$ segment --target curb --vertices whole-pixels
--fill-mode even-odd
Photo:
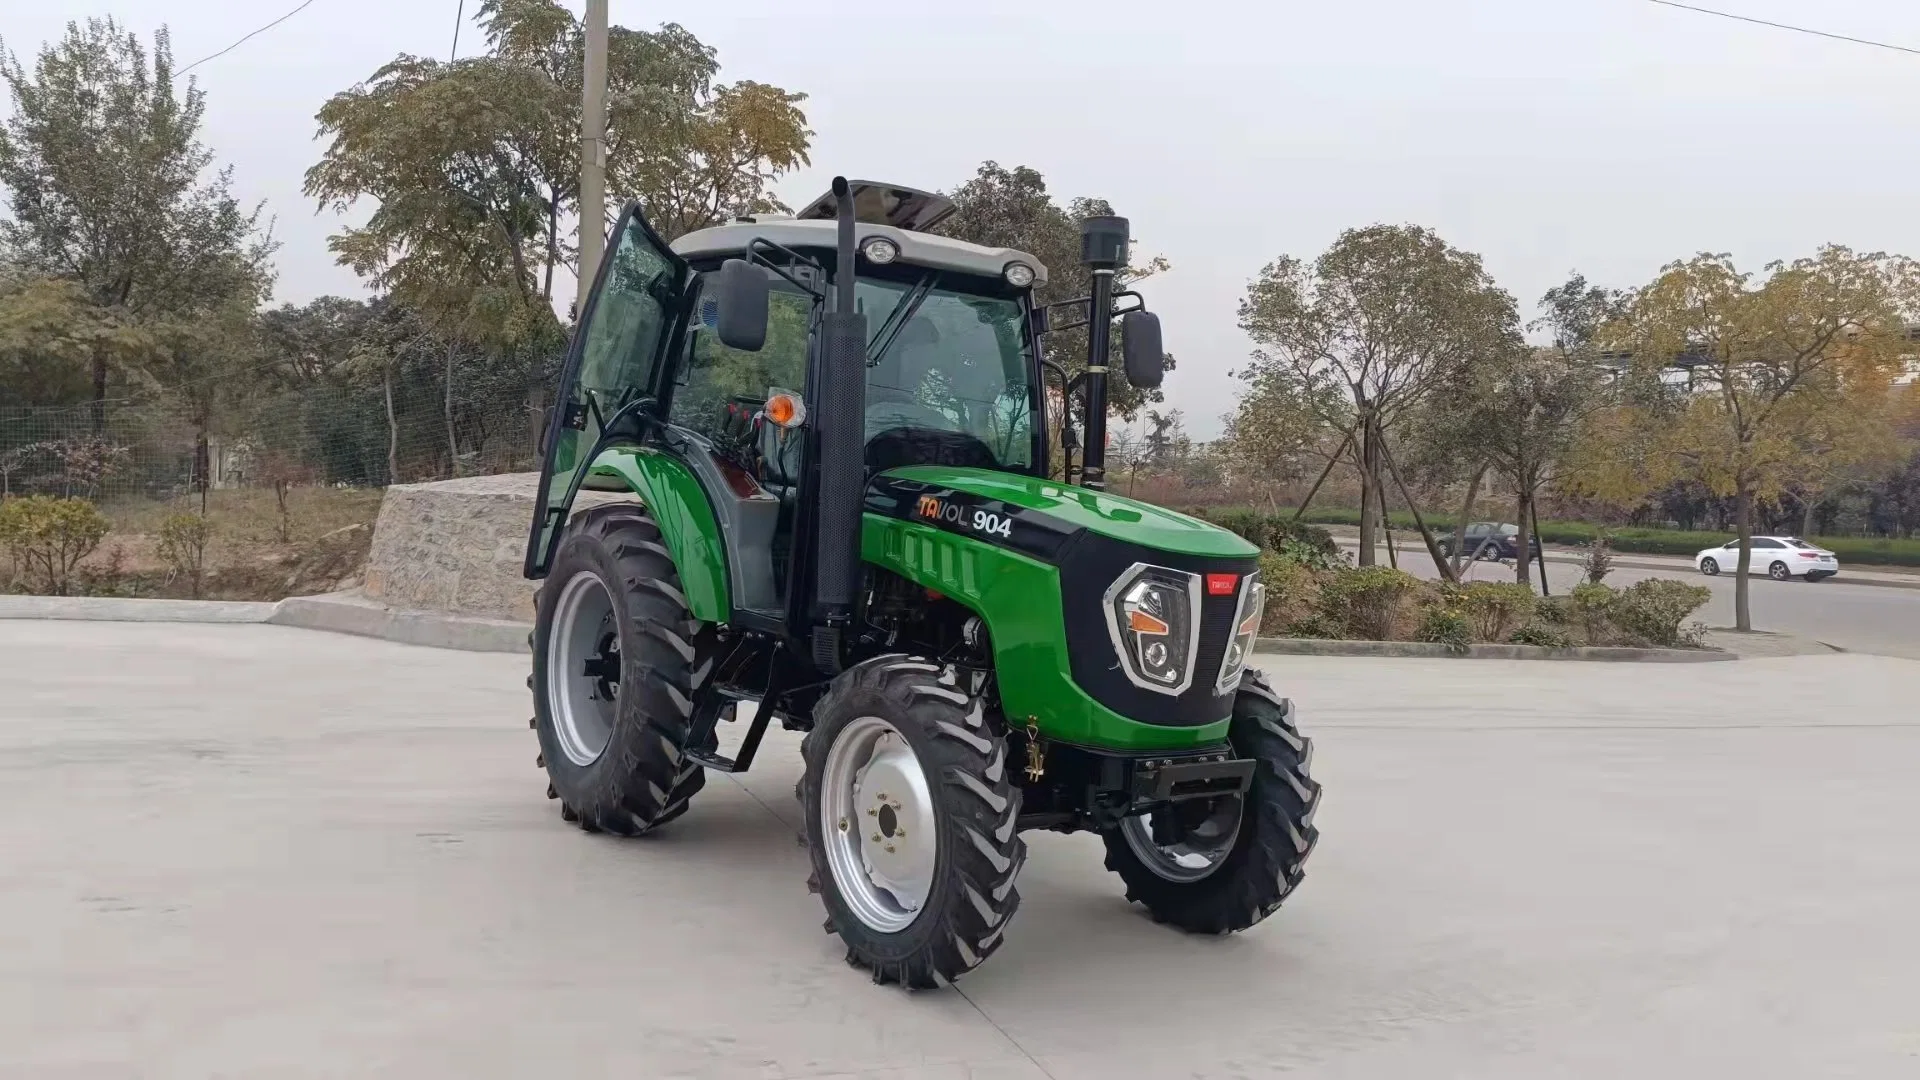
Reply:
[[[160,623],[254,624],[269,622],[279,606],[271,602],[202,601],[187,600],[93,597],[0,596],[0,619],[18,619]]]
[[[1358,641],[1261,637],[1256,639],[1255,651],[1288,655],[1460,659],[1541,660],[1605,662],[1695,663],[1739,660],[1735,654],[1713,649],[1677,649],[1609,647],[1574,647],[1562,649],[1510,644],[1474,644],[1461,653],[1441,644],[1412,642]]]
[[[482,617],[392,608],[354,591],[290,598],[280,602],[267,622],[276,625],[378,638],[399,643],[476,652],[527,654],[530,624]]]

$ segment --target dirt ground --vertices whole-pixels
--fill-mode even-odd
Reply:
[[[357,585],[382,495],[381,490],[310,487],[290,490],[284,517],[271,489],[216,490],[208,493],[205,513],[213,528],[205,552],[199,599],[268,601]],[[168,515],[200,512],[198,497],[182,502],[132,500],[103,503],[100,507],[113,524],[108,536],[80,566],[80,590],[95,595],[190,598],[195,594],[190,571],[170,564],[159,552],[158,535]]]

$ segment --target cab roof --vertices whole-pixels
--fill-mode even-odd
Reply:
[[[1036,287],[1048,281],[1048,269],[1033,255],[1016,249],[986,247],[951,238],[872,222],[856,222],[856,245],[880,235],[894,242],[900,250],[900,261],[914,265],[998,278],[1010,262],[1023,262],[1034,269]],[[836,248],[837,224],[832,220],[760,215],[684,234],[670,244],[676,254],[688,259],[739,254],[757,237],[795,250]]]

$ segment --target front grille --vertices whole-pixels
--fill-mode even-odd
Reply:
[[[1218,678],[1227,647],[1231,639],[1234,618],[1240,597],[1236,595],[1222,597],[1203,596],[1200,623],[1200,637],[1195,672],[1194,687],[1210,695]]]

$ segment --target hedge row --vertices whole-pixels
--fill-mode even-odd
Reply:
[[[1706,548],[1721,544],[1733,538],[1730,532],[1691,531],[1626,527],[1608,529],[1614,550],[1621,553],[1657,554],[1689,557]],[[1890,539],[1855,537],[1813,537],[1810,541],[1835,552],[1843,564],[1907,566],[1920,567],[1920,539]],[[1540,539],[1547,544],[1577,545],[1591,541],[1601,528],[1592,524],[1549,520],[1540,522]],[[1312,508],[1300,518],[1304,523],[1358,526],[1360,517],[1358,509],[1334,508]],[[1417,527],[1411,513],[1396,510],[1389,515],[1389,523],[1393,529],[1412,531]],[[1437,533],[1452,528],[1451,519],[1428,517],[1427,522]],[[1284,511],[1277,516],[1291,520],[1292,511]]]

